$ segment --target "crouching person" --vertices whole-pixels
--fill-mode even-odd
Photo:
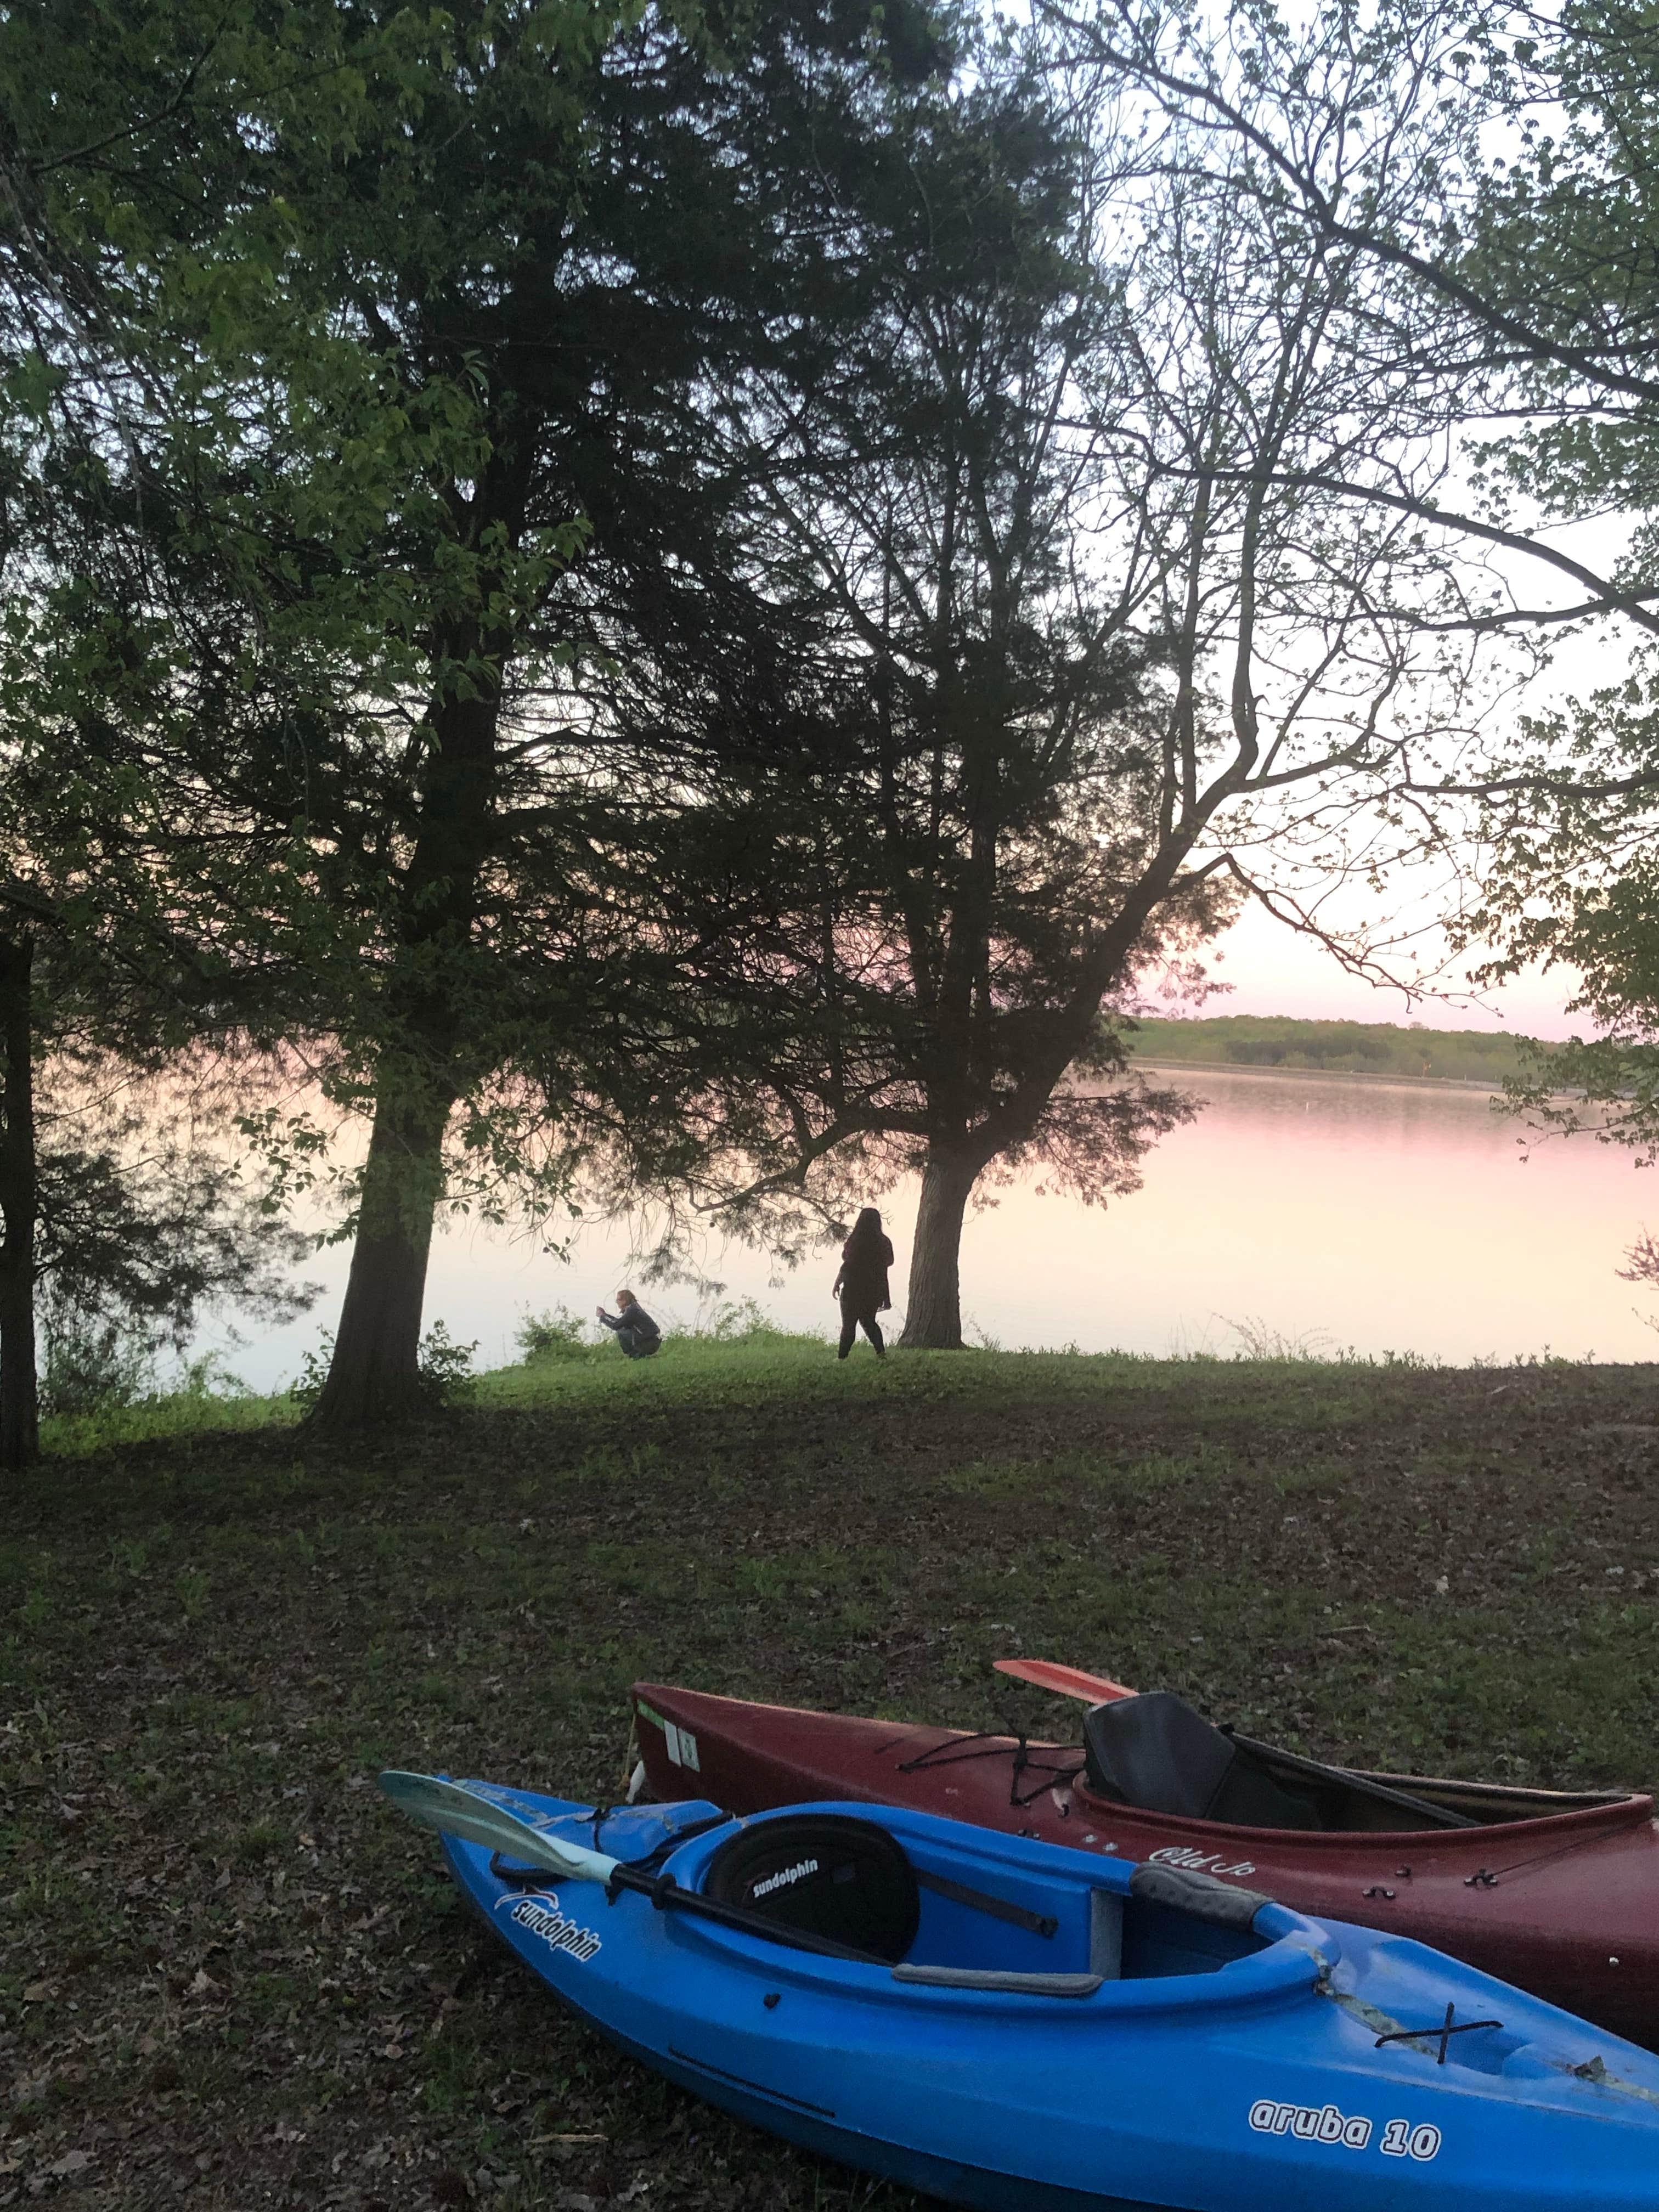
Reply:
[[[638,1303],[631,1291],[623,1288],[615,1294],[619,1313],[614,1317],[602,1306],[597,1308],[598,1319],[615,1334],[619,1347],[631,1359],[655,1355],[659,1347],[662,1335],[656,1323]]]

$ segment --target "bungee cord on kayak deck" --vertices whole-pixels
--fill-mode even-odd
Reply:
[[[1012,1807],[1024,1808],[1050,1789],[1058,1789],[1074,1782],[1087,1771],[1083,1759],[1068,1767],[1034,1759],[1029,1754],[1027,1737],[979,1732],[965,1737],[956,1736],[897,1767],[897,1772],[909,1774],[964,1762],[1009,1755],[1013,1760],[1008,1802]],[[1019,1793],[1020,1777],[1028,1770],[1047,1777],[1024,1796]],[[963,1743],[982,1743],[985,1747],[975,1750],[962,1750]]]
[[[1374,2047],[1379,2049],[1392,2042],[1438,2039],[1437,2065],[1445,2065],[1448,2042],[1450,2036],[1485,2028],[1501,2030],[1504,2022],[1495,2018],[1472,2021],[1455,2024],[1455,2005],[1449,2001],[1443,2023],[1421,2029],[1401,2028],[1376,2036]]]
[[[1559,1858],[1571,1852],[1583,1849],[1595,1840],[1594,1837],[1586,1835],[1576,1837],[1548,1851],[1534,1854],[1528,1857],[1493,1869],[1482,1869],[1476,1874],[1465,1879],[1467,1887],[1496,1887],[1502,1878]]]

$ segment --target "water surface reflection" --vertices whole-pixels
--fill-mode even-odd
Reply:
[[[1210,1103],[1196,1121],[1169,1137],[1149,1160],[1142,1192],[1102,1212],[1014,1185],[969,1221],[963,1248],[963,1308],[976,1331],[1006,1346],[1115,1347],[1158,1355],[1238,1346],[1230,1322],[1246,1322],[1285,1338],[1371,1354],[1409,1352],[1455,1363],[1541,1352],[1613,1360],[1648,1359],[1659,1344],[1632,1308],[1650,1302],[1614,1273],[1648,1207],[1659,1229],[1659,1199],[1626,1153],[1583,1138],[1526,1147],[1516,1123],[1492,1112],[1485,1092],[1291,1073],[1187,1069],[1179,1078]],[[619,1226],[584,1230],[568,1265],[463,1222],[434,1245],[428,1309],[490,1365],[514,1357],[512,1334],[523,1312],[562,1302],[585,1314],[626,1278],[629,1237]],[[713,1243],[705,1265],[733,1297],[751,1296],[790,1326],[830,1330],[835,1252],[775,1285],[765,1255]],[[231,1353],[237,1370],[263,1388],[287,1377],[336,1310],[348,1255],[330,1249],[313,1267],[330,1291],[311,1320]],[[916,1200],[913,1184],[881,1200],[904,1273]],[[647,1293],[651,1308],[670,1328],[694,1320],[699,1301],[683,1289]]]

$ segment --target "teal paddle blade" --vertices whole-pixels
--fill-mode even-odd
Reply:
[[[619,1863],[614,1858],[575,1844],[552,1838],[478,1793],[453,1781],[392,1769],[379,1775],[379,1787],[398,1808],[423,1825],[533,1865],[562,1879],[608,1882]]]

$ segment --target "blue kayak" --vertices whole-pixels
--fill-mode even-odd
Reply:
[[[443,1846],[461,1892],[500,1938],[582,2016],[635,2058],[712,2103],[818,2154],[985,2212],[1404,2212],[1419,2206],[1467,2212],[1659,2212],[1659,2058],[1416,1942],[1338,1922],[1317,1922],[1213,1878],[1161,1866],[1132,1867],[910,1811],[824,1804],[731,1820],[707,1802],[594,1811],[529,1791],[392,1777],[385,1783],[470,1792],[547,1839],[622,1863],[611,1881],[552,1879],[519,1854],[446,1832]]]

